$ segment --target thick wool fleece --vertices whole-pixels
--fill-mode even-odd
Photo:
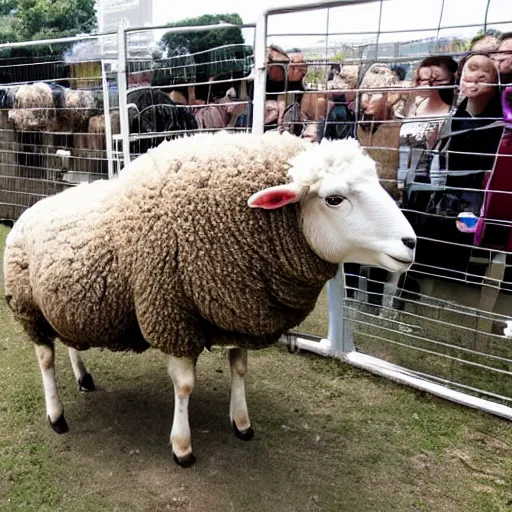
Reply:
[[[268,133],[262,136],[221,134],[201,135],[164,143],[136,160],[115,180],[84,184],[41,201],[22,215],[8,238],[5,256],[5,291],[12,309],[36,342],[45,344],[55,333],[67,344],[81,350],[94,346],[118,350],[142,351],[150,345],[174,356],[195,356],[212,344],[227,344],[256,349],[271,345],[287,330],[299,324],[312,310],[323,286],[336,273],[336,266],[319,259],[309,247],[301,232],[299,204],[273,210],[252,209],[247,206],[248,197],[261,189],[287,182],[288,160],[311,144],[287,134]]]

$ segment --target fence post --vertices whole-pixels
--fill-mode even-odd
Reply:
[[[113,159],[112,136],[112,131],[110,111],[109,91],[107,75],[105,67],[105,60],[101,59],[102,75],[103,104],[105,125],[105,137],[108,172],[108,180],[112,179],[114,175],[113,168]]]
[[[343,264],[340,263],[336,276],[327,283],[328,305],[328,338],[331,344],[330,355],[335,357],[339,357],[343,354],[354,350],[354,346],[350,326],[345,317],[344,302],[346,292],[345,287],[345,278]],[[350,310],[347,309],[347,315]]]
[[[127,98],[127,93],[128,89],[127,84],[127,55],[126,32],[124,27],[120,24],[118,32],[118,85],[119,105],[120,127],[121,132],[124,166],[125,168],[130,162],[129,118],[128,120]]]
[[[254,50],[255,60],[254,58],[255,71],[252,114],[253,112],[252,129],[252,133],[259,134],[263,134],[264,130],[266,92],[266,80],[267,76],[266,61],[267,16],[266,13],[262,13],[258,18],[256,25],[255,35]]]

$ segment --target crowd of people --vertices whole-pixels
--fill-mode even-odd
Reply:
[[[512,209],[506,207],[512,188],[512,155],[508,134],[503,121],[506,108],[507,86],[512,83],[512,33],[507,33],[496,39],[485,35],[474,42],[470,52],[458,62],[449,57],[432,57],[423,61],[416,70],[416,86],[428,85],[431,90],[417,97],[406,114],[407,122],[411,117],[422,116],[423,122],[403,123],[400,132],[401,161],[400,170],[405,175],[402,207],[409,213],[419,235],[429,239],[451,242],[440,258],[434,256],[434,247],[424,247],[422,259],[430,259],[435,265],[450,269],[456,269],[467,264],[471,246],[512,251],[512,238],[511,233]]]

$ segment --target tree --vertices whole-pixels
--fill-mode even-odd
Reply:
[[[164,50],[171,56],[177,50],[185,48],[190,53],[196,53],[220,46],[238,44],[244,44],[244,40],[241,29],[237,27],[232,28],[213,30],[206,32],[200,32],[196,31],[184,33],[178,33],[168,32],[163,35],[160,44]],[[221,22],[241,25],[243,22],[239,14],[225,14],[211,15],[207,14],[196,18],[188,18],[168,25],[174,27],[198,26],[220,24]]]
[[[0,5],[0,42],[11,42],[73,36],[82,33],[90,33],[96,26],[95,0],[1,0]]]
[[[35,40],[49,38],[73,36],[82,33],[90,33],[96,26],[96,17],[94,0],[19,0],[16,17],[20,20],[21,32],[21,38]]]
[[[15,10],[17,6],[17,0],[0,0],[0,16],[9,16],[13,10]]]
[[[501,31],[497,29],[491,28],[484,30],[484,28],[481,28],[475,35],[471,40],[469,46],[471,47],[476,42],[486,36],[493,36],[497,38],[501,35]]]
[[[19,32],[19,21],[15,17],[18,0],[0,0],[0,43],[6,43],[17,40],[16,34]]]
[[[250,69],[250,59],[252,55],[252,47],[246,45],[240,27],[204,31],[195,31],[179,33],[168,32],[164,34],[159,44],[165,55],[155,66],[154,85],[168,85],[180,83],[201,82],[207,82],[211,77],[238,78],[249,75]],[[239,14],[218,14],[214,15],[205,15],[195,18],[189,18],[167,25],[171,27],[186,27],[212,25],[226,23],[241,25],[243,22]]]
[[[462,39],[458,38],[454,38],[450,43],[448,52],[453,52],[453,53],[465,51],[469,49],[469,45],[468,42]]]

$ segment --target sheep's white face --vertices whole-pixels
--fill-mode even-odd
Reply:
[[[388,193],[380,185],[377,178],[349,181],[337,176],[323,178],[317,191],[311,191],[305,195],[302,201],[302,212],[303,232],[308,242],[316,254],[326,260],[335,263],[347,262],[378,265],[390,271],[400,271],[409,268],[415,256],[416,236],[411,226]]]
[[[249,206],[273,209],[295,202],[300,202],[303,234],[312,249],[320,258],[333,263],[354,263],[376,265],[393,272],[406,270],[412,264],[415,254],[416,236],[411,226],[394,201],[379,183],[375,163],[363,150],[355,140],[323,141],[312,146],[293,160],[290,175],[294,181],[289,184],[263,190],[253,195],[249,201]]]

